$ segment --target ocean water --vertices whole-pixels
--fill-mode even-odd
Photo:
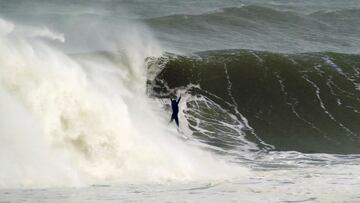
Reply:
[[[106,0],[44,1],[0,0],[0,202],[360,202],[360,196],[360,30],[358,24],[360,20],[360,3],[356,0],[316,0],[303,1],[281,0],[268,1],[260,0],[227,1],[201,0],[168,1],[162,0]],[[169,98],[182,95],[180,106],[180,129],[170,122]]]

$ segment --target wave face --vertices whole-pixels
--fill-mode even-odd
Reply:
[[[226,50],[201,52],[191,57],[171,55],[164,58],[162,64],[163,69],[153,81],[149,81],[148,88],[153,90],[155,96],[160,97],[171,95],[177,89],[186,89],[189,94],[203,97],[209,103],[215,103],[212,107],[204,103],[192,103],[186,112],[193,116],[187,118],[190,126],[196,136],[211,144],[211,139],[217,140],[226,147],[233,148],[226,140],[230,137],[226,131],[222,131],[211,136],[206,131],[212,131],[215,125],[210,120],[216,120],[220,123],[238,122],[243,124],[241,128],[247,138],[265,149],[285,150],[305,152],[347,153],[360,153],[360,133],[360,56],[326,52],[322,53],[286,54],[244,50]],[[194,118],[200,119],[205,122],[199,125]],[[230,114],[237,119],[224,116],[224,114]],[[216,112],[216,107],[227,113]]]

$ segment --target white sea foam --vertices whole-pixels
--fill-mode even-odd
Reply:
[[[128,43],[121,43],[122,55],[112,60],[99,54],[72,57],[38,39],[29,38],[18,33],[12,35],[10,27],[17,26],[13,23],[3,21],[2,33],[8,33],[0,38],[0,67],[1,101],[4,105],[1,110],[1,120],[5,121],[0,129],[1,157],[0,164],[3,169],[0,175],[0,186],[4,187],[31,186],[35,187],[40,186],[76,185],[106,181],[114,182],[135,181],[158,181],[211,179],[224,178],[246,173],[244,168],[231,165],[216,158],[211,154],[178,139],[173,130],[168,130],[167,119],[163,119],[153,102],[145,96],[146,73],[144,63],[144,57],[159,54],[161,50],[151,49],[148,42],[143,44],[139,33],[134,30],[133,36],[126,35]]]

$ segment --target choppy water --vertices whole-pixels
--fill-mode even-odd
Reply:
[[[360,20],[360,3],[356,0],[337,1],[331,0],[311,1],[265,0],[221,1],[206,0],[194,1],[135,0],[67,1],[14,1],[0,0],[0,202],[110,202],[360,202],[359,146],[360,125],[360,31],[357,25]],[[180,118],[180,134],[173,124],[168,124],[170,112],[168,98],[175,95],[182,95]]]

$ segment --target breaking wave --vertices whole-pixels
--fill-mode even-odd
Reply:
[[[190,180],[223,178],[231,174],[246,173],[245,169],[234,167],[197,147],[195,142],[184,142],[176,136],[176,130],[167,126],[168,120],[164,118],[161,110],[155,101],[148,98],[146,94],[146,71],[144,60],[147,56],[155,56],[161,52],[149,36],[142,36],[136,28],[123,26],[128,30],[123,40],[130,42],[128,48],[124,42],[119,50],[110,55],[99,52],[76,54],[68,54],[53,46],[43,38],[43,33],[39,32],[40,38],[33,35],[37,31],[25,32],[18,32],[17,24],[3,20],[0,24],[0,122],[0,150],[1,162],[0,187],[8,187],[28,186],[35,187],[68,186],[97,183],[104,181],[117,182]]]
[[[153,89],[153,95],[157,97],[167,97],[173,94],[176,89],[183,89],[193,96],[194,101],[189,101],[186,112],[190,128],[194,131],[194,135],[205,142],[223,149],[236,149],[245,143],[239,143],[234,140],[244,137],[264,149],[275,150],[297,151],[311,153],[342,153],[346,154],[359,153],[360,139],[360,79],[360,56],[327,52],[319,53],[283,54],[246,50],[225,50],[223,51],[210,51],[197,53],[193,56],[184,56],[169,54],[160,60],[155,60],[154,64],[163,68],[154,80],[148,81],[148,88]]]

